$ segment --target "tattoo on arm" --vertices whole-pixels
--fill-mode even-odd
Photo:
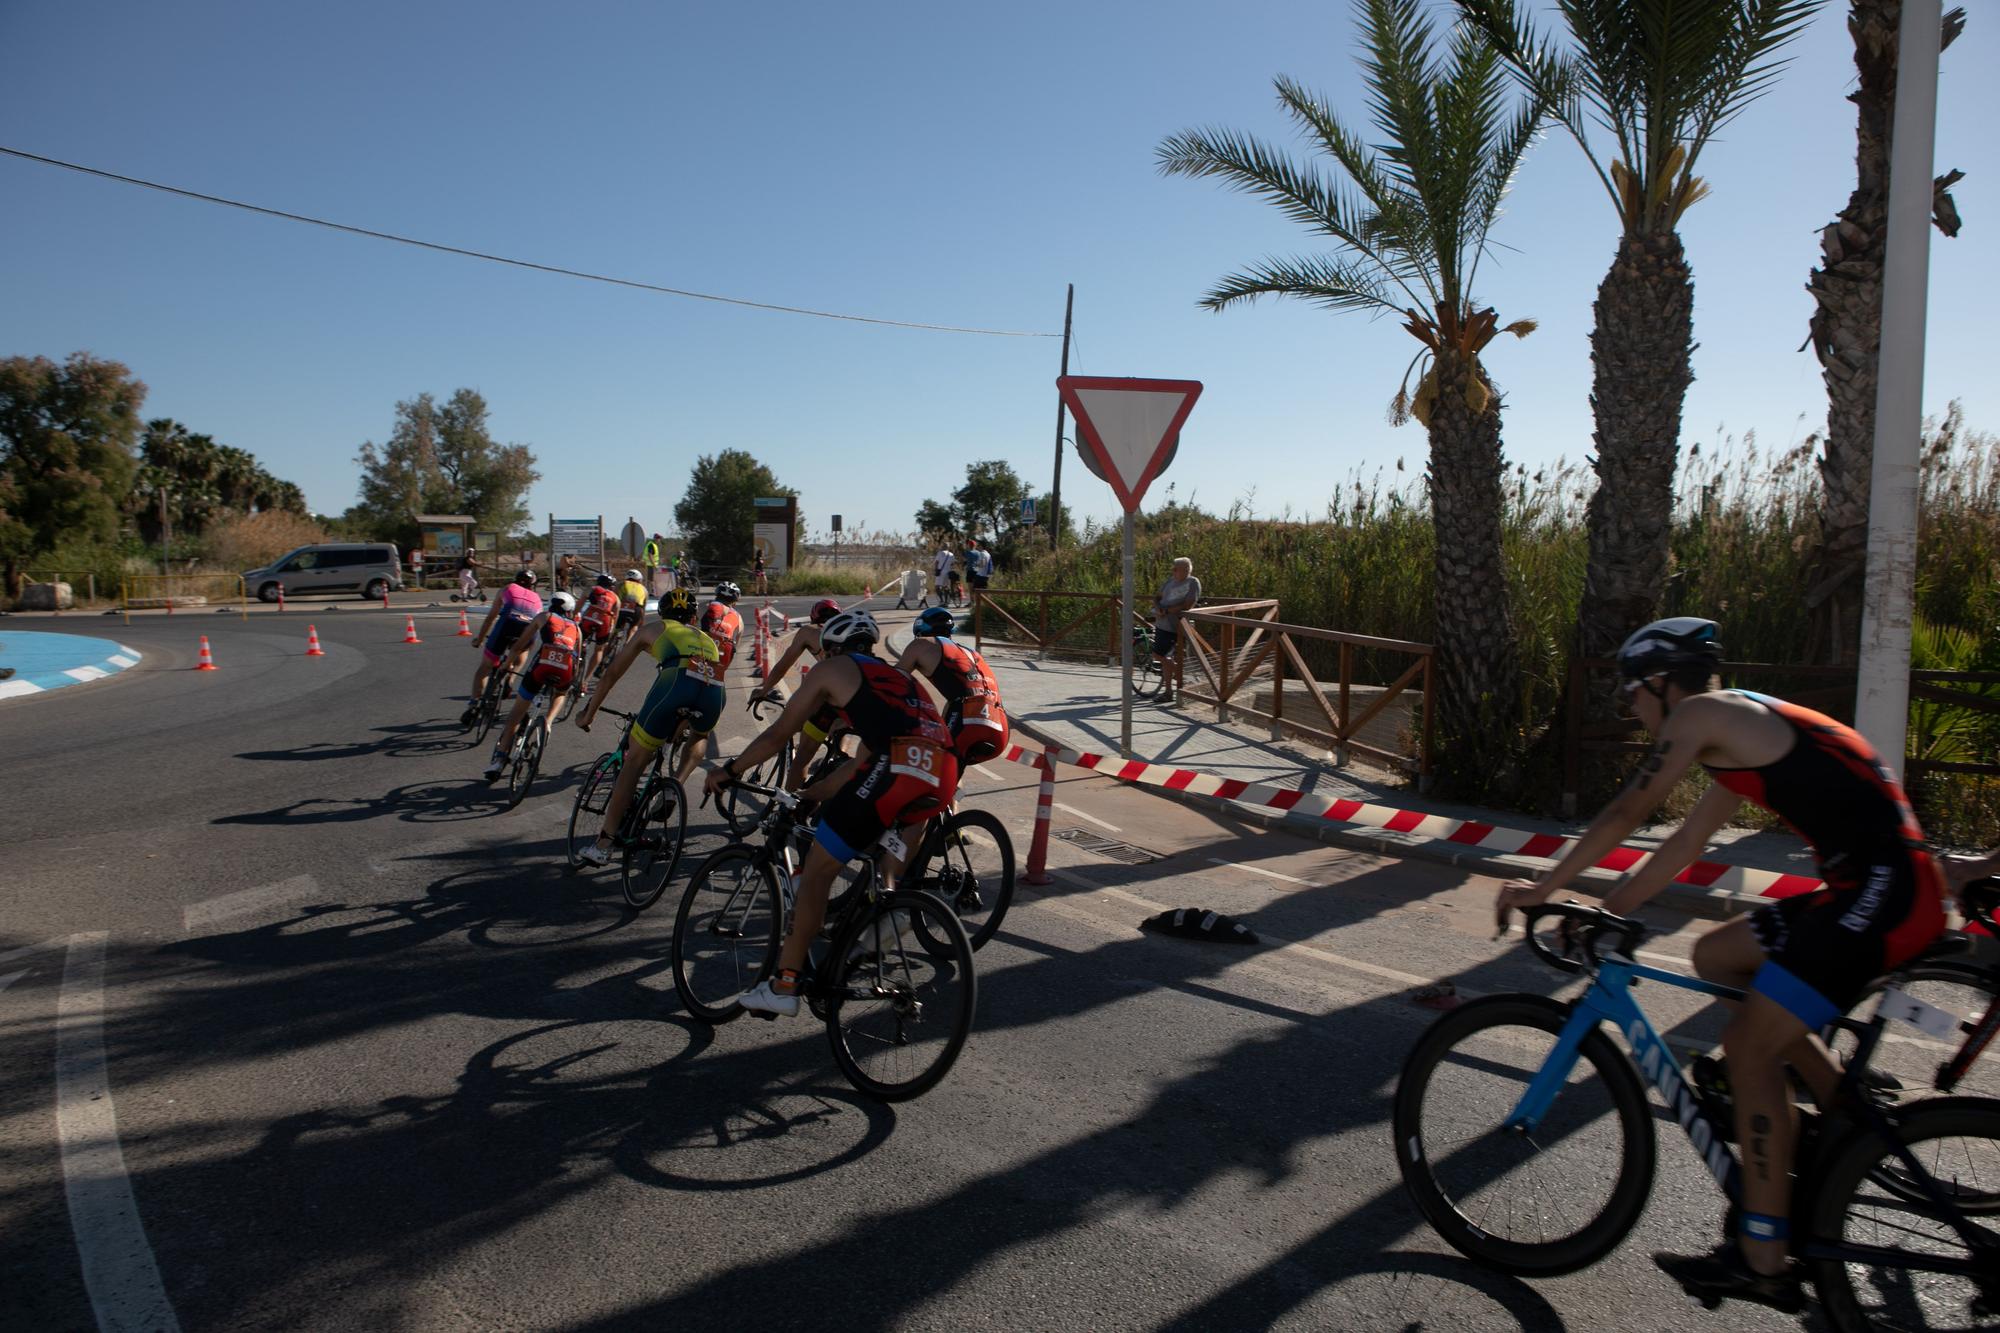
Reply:
[[[1666,740],[1660,740],[1642,763],[1635,779],[1635,789],[1642,792],[1647,790],[1651,782],[1660,773],[1672,743]]]

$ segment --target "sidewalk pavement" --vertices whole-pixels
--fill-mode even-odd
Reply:
[[[1135,698],[1133,718],[1133,757],[1245,783],[1273,785],[1328,799],[1349,799],[1568,839],[1580,834],[1587,823],[1490,810],[1423,796],[1400,775],[1355,764],[1339,767],[1300,744],[1269,741],[1266,729],[1215,723],[1212,706],[1189,704],[1163,708]],[[1118,668],[1073,661],[1039,660],[1031,653],[989,643],[985,655],[998,681],[1017,739],[1098,754],[1119,754],[1120,677]],[[1470,847],[1417,833],[1337,823],[1319,817],[1188,792],[1151,788],[1163,795],[1357,850],[1436,861],[1490,875],[1514,877],[1551,867],[1550,859]],[[1788,832],[1726,829],[1712,839],[1704,858],[1751,870],[1818,878],[1814,859],[1804,841]],[[1753,894],[1676,883],[1665,890],[1678,905],[1711,911],[1736,909],[1769,901]],[[1644,829],[1625,841],[1627,846],[1650,853],[1674,828],[1669,825]],[[1593,868],[1583,877],[1595,887],[1609,887],[1620,876]]]

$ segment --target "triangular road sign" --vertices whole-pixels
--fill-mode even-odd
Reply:
[[[1163,471],[1184,422],[1204,386],[1195,381],[1107,377],[1063,376],[1056,381],[1060,395],[1077,420],[1079,440],[1095,457],[1126,512],[1136,511],[1149,484]]]

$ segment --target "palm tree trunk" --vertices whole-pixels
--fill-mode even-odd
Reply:
[[[1447,350],[1437,362],[1437,396],[1429,418],[1429,480],[1435,537],[1435,637],[1438,659],[1440,774],[1452,792],[1472,798],[1505,791],[1518,780],[1521,696],[1518,658],[1501,537],[1503,463],[1499,396],[1476,363]]]

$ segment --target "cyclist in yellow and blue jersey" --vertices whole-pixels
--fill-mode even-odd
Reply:
[[[641,626],[615,657],[578,718],[577,726],[587,732],[603,700],[641,655],[651,655],[659,672],[635,716],[629,740],[641,753],[628,756],[604,813],[604,823],[594,844],[579,851],[579,860],[594,867],[608,864],[615,832],[622,822],[643,771],[650,766],[651,753],[685,736],[708,737],[719,721],[726,695],[720,680],[720,652],[710,636],[689,624],[697,609],[693,595],[679,588],[660,595],[660,621],[652,627]],[[701,758],[703,746],[688,745],[676,776],[684,782]]]
[[[621,627],[628,626],[636,628],[643,621],[648,595],[648,589],[638,570],[628,569],[618,587],[620,600],[619,621]]]

